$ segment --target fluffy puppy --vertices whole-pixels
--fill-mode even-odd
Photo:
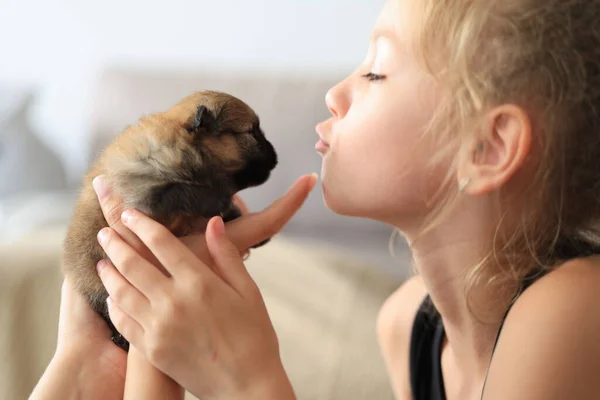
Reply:
[[[92,185],[93,178],[101,174],[105,176],[113,191],[123,200],[125,208],[136,208],[169,228],[175,235],[180,236],[204,230],[209,219],[220,214],[226,221],[239,217],[241,213],[232,202],[232,196],[240,190],[265,183],[277,163],[277,156],[274,148],[262,132],[257,115],[247,104],[232,96],[221,92],[204,91],[195,93],[185,98],[169,110],[142,117],[137,124],[127,127],[100,155],[86,175],[64,243],[63,256],[63,273],[71,279],[90,304],[107,322],[114,334],[113,340],[127,351],[128,343],[118,333],[110,321],[106,303],[107,293],[96,271],[96,265],[101,259],[108,258],[97,241],[97,233],[107,225]]]

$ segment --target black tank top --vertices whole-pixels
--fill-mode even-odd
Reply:
[[[410,383],[413,400],[445,400],[446,398],[441,366],[441,353],[445,332],[442,321],[433,304],[428,294],[421,304],[414,319],[411,335],[409,361]],[[523,281],[519,295],[545,273],[537,271]],[[506,317],[510,309],[510,305],[503,318],[495,340],[492,352],[495,348]]]
[[[441,352],[445,333],[442,321],[429,296],[426,296],[419,308],[414,320],[411,335],[409,361],[410,384],[413,400],[446,400],[441,365]],[[565,261],[580,257],[586,257],[594,255],[600,255],[600,246],[577,237],[569,237],[558,242],[552,254],[548,258],[548,262],[554,259],[555,263],[549,262],[549,264],[557,264],[559,260]],[[533,283],[546,274],[547,270],[543,269],[536,269],[523,280],[517,298]],[[495,348],[506,317],[514,301],[513,301],[505,313],[495,339],[492,354]]]

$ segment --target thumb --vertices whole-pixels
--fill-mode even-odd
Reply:
[[[244,264],[237,248],[229,238],[226,232],[222,218],[218,216],[211,219],[207,225],[206,232],[206,240],[208,249],[217,269],[217,274],[238,293],[243,297],[246,297],[256,290],[256,285],[247,270]]]

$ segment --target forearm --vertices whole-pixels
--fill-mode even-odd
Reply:
[[[55,357],[51,361],[45,371],[29,398],[31,400],[47,400],[62,399],[66,400],[81,399],[81,394],[77,385],[73,383],[73,380],[65,379],[66,376],[76,374],[76,369],[73,363],[61,360]]]
[[[96,382],[97,371],[84,363],[83,359],[61,355],[55,355],[30,396],[28,400],[78,400],[101,399],[114,400],[114,395],[111,399],[107,387],[100,382]]]
[[[166,399],[173,400],[183,400],[185,392],[177,383],[157,369],[148,361],[131,345],[128,353],[124,400],[144,399],[147,400],[162,400]]]

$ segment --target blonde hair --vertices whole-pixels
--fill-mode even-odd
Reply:
[[[425,69],[443,88],[444,96],[427,132],[439,135],[440,142],[449,143],[446,151],[454,151],[462,141],[470,139],[488,111],[502,104],[515,104],[525,109],[535,122],[536,145],[540,154],[538,167],[532,182],[520,198],[525,200],[523,207],[511,208],[503,201],[502,216],[519,221],[518,226],[509,232],[503,226],[502,218],[487,257],[468,271],[466,293],[478,283],[501,285],[519,282],[535,268],[554,268],[563,260],[590,248],[599,247],[600,197],[600,114],[600,0],[417,0],[422,20],[415,44],[415,53]],[[442,202],[426,229],[432,228],[444,215],[457,196],[455,175],[451,170],[445,180]],[[505,193],[500,189],[498,196],[504,198]]]

